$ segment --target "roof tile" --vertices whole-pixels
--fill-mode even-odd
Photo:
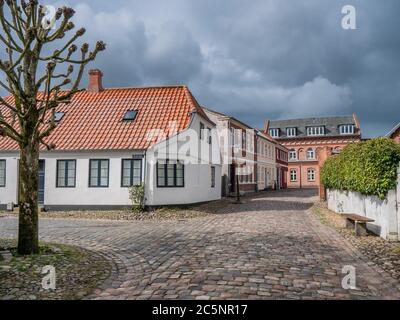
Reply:
[[[60,106],[57,110],[66,114],[46,142],[55,144],[57,150],[71,151],[76,150],[125,150],[146,149],[154,144],[154,140],[150,141],[145,137],[151,129],[162,129],[168,136],[170,121],[176,121],[178,133],[187,128],[190,123],[191,114],[195,112],[208,119],[189,90],[186,86],[172,86],[166,87],[128,88],[106,89],[98,93],[91,93],[87,91],[77,93],[70,104]],[[6,137],[0,137],[0,149],[9,151],[18,149],[17,143]],[[138,114],[134,121],[123,121],[123,116],[127,110],[137,110]],[[2,113],[6,112],[4,106],[0,106]]]

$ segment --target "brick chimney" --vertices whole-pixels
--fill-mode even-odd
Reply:
[[[269,135],[269,121],[270,120],[266,119],[264,129],[264,133],[268,135]]]
[[[104,90],[103,86],[102,85],[102,81],[103,73],[98,69],[94,69],[89,71],[89,84],[87,90],[88,92],[97,93],[98,93]]]

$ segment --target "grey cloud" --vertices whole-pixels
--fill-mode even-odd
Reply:
[[[92,42],[100,38],[108,43],[107,49],[92,66],[104,69],[106,86],[133,86],[184,83],[188,84],[200,102],[209,107],[233,115],[254,126],[262,127],[265,119],[305,116],[332,115],[358,113],[366,136],[383,135],[395,122],[400,120],[399,104],[400,98],[400,66],[398,62],[400,54],[400,38],[398,34],[398,16],[400,12],[400,0],[377,1],[353,0],[226,0],[222,1],[208,0],[154,0],[76,1],[68,3],[77,9],[76,25],[85,25],[88,30],[86,39]],[[357,12],[358,30],[346,31],[341,28],[341,7],[348,4],[355,5]]]

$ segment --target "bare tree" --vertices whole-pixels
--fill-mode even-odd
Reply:
[[[67,33],[71,32],[75,27],[71,19],[75,13],[73,9],[68,7],[59,8],[52,19],[48,19],[46,13],[47,8],[39,4],[37,0],[0,0],[0,43],[5,45],[4,61],[0,59],[0,69],[4,75],[5,81],[0,81],[0,86],[10,94],[9,98],[0,98],[0,135],[15,141],[20,150],[19,175],[19,219],[18,252],[22,254],[33,254],[39,252],[38,237],[38,188],[39,154],[41,146],[45,146],[49,151],[57,146],[46,141],[56,127],[55,114],[58,107],[63,104],[68,104],[79,89],[80,82],[86,65],[95,59],[99,52],[105,50],[105,44],[99,40],[93,50],[89,51],[89,45],[85,42],[78,51],[77,40],[85,34],[84,28],[78,30],[72,35],[67,38]],[[76,65],[78,70],[73,71]],[[74,54],[79,54],[76,59]]]

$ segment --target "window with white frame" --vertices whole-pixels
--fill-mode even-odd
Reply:
[[[289,153],[289,160],[297,160],[297,154],[296,150],[290,150]]]
[[[280,136],[280,129],[271,129],[269,130],[270,136],[275,138]]]
[[[316,181],[315,180],[315,169],[308,169],[307,174],[309,183],[310,182]]]
[[[318,136],[325,135],[325,127],[323,126],[315,126],[311,127],[307,127],[307,135],[310,136]]]
[[[290,171],[290,178],[291,182],[296,182],[297,180],[297,170],[293,169]]]
[[[353,134],[355,133],[355,129],[354,125],[350,124],[351,125],[343,125],[339,126],[340,134],[346,135],[344,134]]]
[[[288,128],[286,129],[287,137],[296,137],[297,133],[297,128],[293,127]]]
[[[315,150],[311,148],[310,147],[307,151],[307,159],[310,160],[315,160],[316,156],[315,158]]]
[[[0,187],[5,187],[6,181],[6,160],[0,160]]]
[[[212,166],[211,169],[211,187],[214,188],[215,188],[216,182],[216,167]]]

